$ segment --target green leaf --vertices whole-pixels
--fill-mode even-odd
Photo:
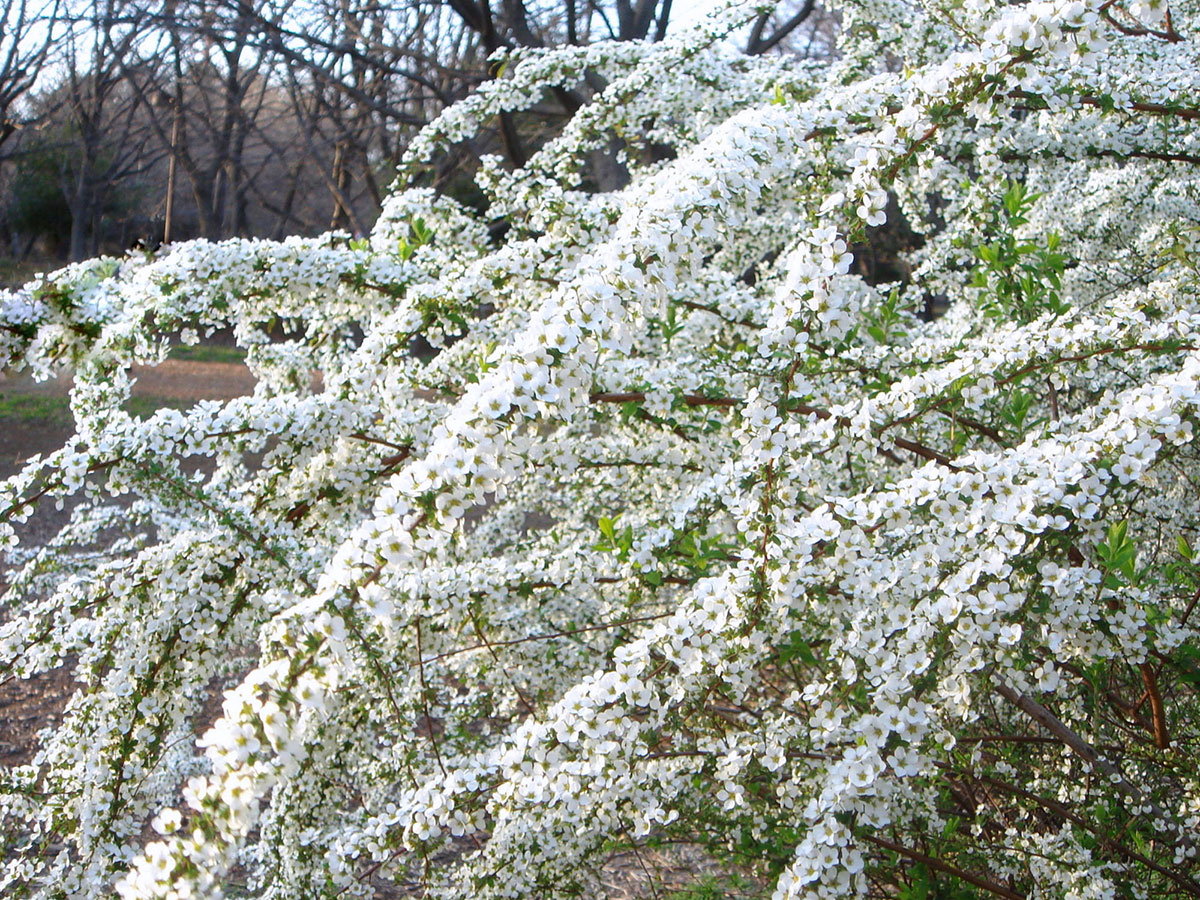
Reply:
[[[599,518],[598,526],[601,533],[611,544],[615,544],[615,523],[617,516],[611,517],[603,516]]]
[[[923,863],[918,863],[910,869],[911,883],[903,894],[910,900],[928,900],[932,880],[928,869]]]
[[[1128,526],[1127,520],[1123,520],[1110,526],[1107,533],[1107,542],[1110,547],[1118,547],[1125,543],[1127,538]]]
[[[697,550],[692,532],[688,532],[678,539],[676,543],[677,550],[682,553],[693,557],[697,555]]]
[[[1108,587],[1120,587],[1122,582],[1114,576],[1118,574],[1123,575],[1129,584],[1137,584],[1139,576],[1136,565],[1137,549],[1135,543],[1128,537],[1128,522],[1124,520],[1111,525],[1107,532],[1106,540],[1097,546],[1096,551],[1102,565],[1109,577],[1105,582]]]
[[[410,223],[410,229],[417,246],[422,246],[432,242],[434,235],[434,231],[428,227],[424,220],[420,217],[414,217]]]
[[[782,662],[789,662],[794,659],[798,659],[806,665],[817,665],[817,659],[808,643],[797,630],[790,635],[788,643],[780,647],[779,655]]]
[[[1025,203],[1026,192],[1024,186],[1017,182],[1011,182],[1002,199],[1005,208],[1008,213],[1010,218],[1017,216],[1021,211]]]
[[[632,526],[627,526],[619,537],[617,542],[620,549],[626,552],[631,548],[634,540],[634,536]]]

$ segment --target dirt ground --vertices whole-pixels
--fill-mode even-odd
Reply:
[[[74,432],[61,403],[47,405],[47,399],[67,397],[72,383],[67,375],[37,384],[27,377],[0,375],[0,394],[8,398],[6,416],[0,416],[0,480],[15,474],[30,457],[58,449]],[[74,689],[68,666],[27,680],[6,680],[0,672],[0,767],[17,765],[30,761],[37,747],[37,732],[54,724]],[[133,397],[145,399],[144,406],[188,404],[203,399],[225,400],[252,392],[255,383],[252,375],[242,364],[169,360],[155,367],[134,367]],[[55,510],[52,506],[41,509],[21,530],[21,541],[36,544],[53,536],[66,521],[71,509]],[[27,410],[53,409],[56,413],[41,421],[29,417]]]
[[[39,732],[56,724],[75,687],[70,666],[66,666],[27,680],[7,680],[0,672],[0,768],[28,763],[37,751]],[[16,473],[28,458],[55,450],[73,433],[61,402],[50,406],[58,412],[50,421],[38,421],[20,413],[22,397],[35,409],[47,408],[46,398],[66,398],[72,384],[67,376],[36,384],[27,378],[0,375],[0,396],[9,397],[8,416],[0,415],[0,480]],[[251,393],[256,382],[243,364],[169,360],[155,367],[135,367],[133,397],[144,399],[143,407],[186,404],[203,399],[224,400]],[[678,847],[669,852],[648,851],[615,855],[604,868],[602,879],[614,900],[632,900],[646,895],[646,873],[653,870],[670,888],[682,891],[700,884],[728,884],[726,872],[695,847]],[[53,537],[70,514],[70,507],[57,511],[52,507],[41,510],[23,530],[22,540],[36,543]],[[376,898],[419,896],[419,888],[376,883]],[[208,720],[217,715],[216,694]]]
[[[245,366],[237,363],[167,360],[156,367],[134,366],[131,373],[135,379],[132,395],[151,404],[157,401],[187,404],[203,399],[226,400],[253,392],[254,378]],[[57,417],[48,422],[30,421],[23,417],[10,422],[0,416],[0,478],[6,478],[18,471],[23,461],[36,454],[49,452],[59,447],[72,433],[71,426]],[[71,388],[71,379],[65,375],[38,383],[25,376],[7,376],[0,373],[0,394],[11,398],[15,406],[23,399],[67,398]]]

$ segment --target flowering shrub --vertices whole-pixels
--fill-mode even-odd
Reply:
[[[5,897],[366,897],[390,884],[440,897],[598,897],[603,864],[616,852],[686,842],[746,877],[741,886],[771,897],[1161,897],[1199,894],[1200,613],[1200,487],[1193,438],[1200,406],[1200,131],[1196,2],[852,0],[843,6],[840,55],[825,64],[745,59],[723,50],[722,37],[757,11],[740,2],[665,44],[521,53],[485,91],[450,111],[413,145],[412,168],[497,115],[600,71],[608,87],[518,172],[489,163],[478,178],[511,228],[497,241],[478,215],[424,189],[399,190],[370,238],[198,244],[73,266],[0,301],[0,356],[40,377],[70,364],[77,435],[0,486],[8,576],[0,669],[18,678],[70,664],[80,688],[32,761],[0,775]],[[231,326],[259,383],[253,396],[137,419],[126,412],[130,364],[161,361],[173,342]],[[850,248],[887,220],[890,194],[924,238],[905,284],[874,286],[855,273]],[[605,195],[578,189],[585,161],[620,135],[631,184]],[[40,549],[21,542],[25,520],[67,497],[77,504],[63,533]],[[937,296],[950,312],[933,323],[912,314]],[[430,360],[407,352],[418,333],[443,349]],[[673,145],[676,159],[646,163],[648,143]]]

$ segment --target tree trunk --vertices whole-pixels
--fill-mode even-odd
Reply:
[[[80,162],[80,170],[75,177],[72,189],[67,199],[71,217],[71,226],[68,249],[68,258],[73,262],[81,261],[89,257],[88,235],[90,225],[93,219],[93,188],[90,177],[91,154],[85,153]]]

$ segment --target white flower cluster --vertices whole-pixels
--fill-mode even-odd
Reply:
[[[370,238],[179,244],[162,254],[78,264],[0,298],[0,362],[45,378],[70,365],[77,436],[0,485],[0,547],[6,552],[0,667],[6,681],[68,667],[79,688],[27,762],[0,772],[0,893],[41,898],[370,897],[400,890],[442,897],[600,897],[609,858],[631,852],[656,894],[644,847],[688,845],[772,897],[929,896],[953,885],[1001,897],[1184,896],[1200,881],[1200,777],[1186,751],[1200,736],[1200,492],[1194,436],[1200,416],[1199,66],[1187,28],[1200,24],[1196,3],[846,1],[840,54],[820,64],[738,58],[721,41],[759,8],[733,1],[704,24],[659,46],[609,44],[523,54],[411,145],[412,169],[495,116],[536,105],[547,87],[605,86],[518,171],[487,159],[478,180],[512,229],[493,239],[482,216],[426,189],[398,190]],[[259,384],[251,396],[138,418],[128,412],[131,364],[157,364],[173,344],[231,327]],[[630,182],[623,189],[589,194],[581,173],[619,137]],[[45,546],[29,546],[27,522],[56,501],[73,504],[69,524]],[[892,245],[899,281],[872,276],[863,260]],[[895,250],[897,209],[921,237]],[[439,350],[428,360],[407,352],[418,333]],[[671,144],[675,158],[651,162],[649,144]],[[946,302],[943,318],[915,314]]]

